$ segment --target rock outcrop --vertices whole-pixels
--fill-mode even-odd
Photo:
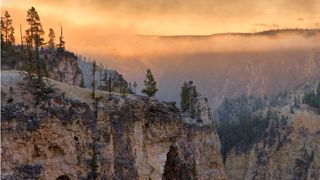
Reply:
[[[107,99],[108,94],[99,90],[96,96],[101,96],[103,100],[96,102],[90,99],[90,90],[68,85],[51,80],[47,82],[54,85],[55,90],[38,103],[34,100],[37,96],[26,80],[22,79],[23,73],[8,71],[10,72],[2,72],[1,97],[1,109],[2,123],[1,130],[2,152],[1,170],[3,179],[108,179],[198,179],[226,179],[224,168],[220,152],[220,143],[213,124],[188,124],[183,121],[177,108],[171,104],[162,103],[149,98],[132,95],[122,97],[116,93],[112,93],[112,100]]]
[[[111,84],[112,90],[116,92],[120,92],[121,85],[122,86],[126,86],[126,87],[130,84],[124,79],[122,75],[115,70],[112,69],[102,68],[100,66],[95,74],[96,84],[97,88],[101,90],[106,90],[109,88],[107,87],[109,78],[111,79]],[[90,88],[92,88],[92,63],[88,62],[81,58],[78,58],[77,64],[80,69],[81,70],[85,86],[85,87]],[[128,88],[129,92],[131,92],[131,87]]]
[[[61,52],[44,48],[40,50],[40,58],[46,62],[47,72],[47,76],[51,79],[71,85],[80,86],[82,79],[85,88],[92,88],[92,62],[84,60],[82,56],[79,57],[72,52],[68,51]],[[106,82],[110,77],[111,83],[112,91],[119,92],[121,87],[124,86],[128,87],[129,83],[116,70],[103,68],[99,66],[95,75],[97,89],[106,90]],[[9,54],[5,51],[1,54],[1,58],[2,62],[1,67],[2,70],[26,70],[26,62],[25,57],[23,58],[20,46],[14,46],[15,55]],[[133,93],[129,86],[128,93]]]
[[[46,59],[47,63],[48,71],[48,77],[57,81],[65,83],[71,85],[75,85],[79,86],[80,83],[83,77],[81,70],[78,66],[78,58],[73,53],[66,51],[59,54],[57,53],[50,53],[50,51],[46,49],[47,50],[42,50],[41,54],[42,58]]]
[[[248,150],[242,151],[234,147],[227,155],[225,166],[227,175],[229,179],[289,179],[320,179],[320,119],[320,114],[317,110],[305,104],[300,103],[301,97],[306,90],[314,89],[318,83],[313,83],[308,83],[295,89],[294,91],[286,93],[286,96],[279,96],[271,103],[275,106],[267,106],[268,110],[262,110],[262,113],[267,111],[268,117],[268,126],[261,140],[251,146]]]

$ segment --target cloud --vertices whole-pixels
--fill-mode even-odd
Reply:
[[[12,16],[14,25],[17,33],[19,28],[20,23],[25,30],[27,25],[25,21],[27,8],[34,6],[39,13],[43,26],[46,31],[51,27],[58,33],[60,22],[64,27],[64,33],[67,48],[87,56],[97,54],[96,48],[104,52],[110,51],[113,54],[119,54],[126,56],[137,53],[143,49],[149,49],[148,53],[153,51],[158,52],[163,52],[158,49],[152,49],[154,41],[146,44],[138,39],[130,38],[127,40],[123,38],[117,39],[109,37],[116,36],[128,37],[133,34],[154,35],[207,35],[216,33],[233,32],[245,32],[260,31],[270,29],[278,29],[282,27],[295,28],[295,27],[308,28],[320,27],[315,23],[320,21],[316,18],[309,17],[320,17],[320,5],[319,0],[310,0],[306,1],[298,0],[212,0],[106,0],[30,0],[26,1],[20,0],[3,0],[1,8],[2,12],[7,9]],[[191,44],[186,43],[184,45],[191,49],[200,44],[195,43]],[[296,17],[303,17],[305,21],[297,21]],[[140,48],[132,48],[131,46]],[[16,39],[19,39],[18,34]]]
[[[320,22],[317,22],[313,23],[314,26],[318,28],[320,28]]]
[[[256,24],[253,25],[263,27],[270,29],[277,29],[281,28],[281,26],[277,24],[274,23],[270,24],[263,23],[260,23]]]
[[[51,17],[75,26],[90,26],[103,29],[108,33],[123,33],[144,34],[158,35],[209,34],[221,32],[244,32],[252,30],[252,25],[256,22],[263,21],[267,26],[260,26],[261,29],[254,28],[258,31],[264,28],[280,28],[276,26],[280,24],[285,27],[297,27],[299,22],[294,19],[290,19],[290,17],[297,17],[297,13],[303,17],[312,16],[320,16],[320,4],[319,0],[257,0],[189,0],[98,0],[70,0],[66,1],[60,0],[31,0],[27,1],[15,0],[4,0],[2,4],[2,9],[10,7],[16,9],[25,10],[32,5],[39,9],[41,16]]]

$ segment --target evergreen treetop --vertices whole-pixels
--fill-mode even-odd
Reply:
[[[49,37],[48,43],[48,47],[52,52],[54,50],[55,46],[55,33],[53,29],[51,27],[49,30],[48,38]]]
[[[1,42],[3,43],[7,43],[5,44],[13,46],[15,42],[14,33],[14,28],[12,24],[12,20],[10,15],[7,10],[5,13],[4,17],[1,17]]]
[[[147,69],[146,73],[146,77],[144,81],[144,85],[145,87],[141,92],[144,94],[148,95],[149,97],[153,97],[155,95],[158,90],[156,86],[157,83],[156,82],[150,69]]]

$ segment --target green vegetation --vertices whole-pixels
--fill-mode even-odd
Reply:
[[[219,124],[218,129],[218,133],[220,138],[221,144],[221,150],[224,161],[226,160],[226,156],[229,151],[236,146],[237,150],[246,151],[250,149],[254,143],[258,142],[263,136],[265,131],[268,126],[269,119],[268,116],[266,118],[258,117],[253,118],[251,117],[244,117],[240,118],[239,122],[230,121],[222,122]]]
[[[1,56],[3,67],[8,68],[15,69],[17,65],[22,69],[27,71],[30,79],[39,90],[39,97],[41,98],[50,91],[50,88],[46,88],[44,83],[43,78],[48,75],[47,68],[46,59],[40,57],[40,50],[43,46],[45,44],[43,39],[44,31],[43,31],[39,15],[35,8],[31,7],[27,12],[27,19],[28,27],[25,31],[25,35],[23,38],[21,24],[20,28],[21,46],[15,46],[14,29],[12,25],[12,21],[10,14],[6,10],[4,17],[1,17]],[[26,48],[27,52],[25,55],[24,51]],[[24,45],[24,40],[26,44],[26,47]]]
[[[14,27],[12,25],[12,20],[10,14],[6,10],[5,13],[4,17],[1,17],[1,44],[4,45],[9,45],[13,46],[15,41],[14,34]]]
[[[262,98],[251,96],[241,96],[241,97],[230,99],[225,98],[221,105],[217,110],[216,112],[217,118],[219,121],[233,121],[237,122],[239,121],[241,117],[245,117],[249,116],[254,112],[263,108],[266,106],[266,100],[265,102]]]
[[[39,52],[39,48],[44,45],[44,41],[43,37],[44,33],[40,20],[40,18],[35,8],[33,7],[32,7],[28,10],[27,15],[27,20],[29,27],[26,31],[28,42],[29,40],[29,48],[30,48],[29,52],[31,52],[33,48],[34,50],[34,60],[36,69],[37,79],[37,84],[39,85],[40,89],[41,90],[40,95],[44,95],[45,91],[45,85],[43,81],[43,77],[46,73],[45,70],[46,64],[45,66],[45,61],[42,59],[40,59]],[[32,56],[32,53],[28,54]],[[30,75],[33,72],[29,72]]]
[[[303,99],[303,103],[307,104],[312,107],[317,108],[319,111],[320,109],[320,82],[317,87],[316,91],[312,91],[308,92],[305,93]]]
[[[57,50],[59,54],[62,54],[65,50],[65,41],[63,39],[63,29],[61,25],[60,29],[61,28],[60,32],[59,43],[57,47]]]
[[[14,28],[12,24],[12,20],[13,21],[8,11],[5,11],[5,13],[4,17],[1,17],[1,57],[6,56],[4,57],[9,57],[4,60],[2,57],[1,62],[7,64],[12,68],[15,66],[16,62],[16,57],[15,59],[16,53],[14,47],[15,42],[14,33]]]
[[[49,30],[49,34],[48,35],[49,39],[47,43],[48,45],[48,47],[51,53],[55,52],[54,51],[55,45],[55,33],[53,29],[51,27]]]
[[[197,100],[198,94],[196,90],[196,86],[193,83],[193,81],[186,82],[186,81],[182,84],[180,96],[181,100],[181,110],[184,112],[189,111],[191,116],[191,118],[195,118],[196,114],[196,107],[194,107]]]
[[[158,90],[156,86],[156,82],[150,69],[147,69],[146,74],[146,79],[144,80],[144,84],[145,88],[141,91],[142,93],[148,95],[149,97],[153,97],[156,93]]]

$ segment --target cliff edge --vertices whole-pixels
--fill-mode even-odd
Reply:
[[[8,179],[113,179],[226,179],[223,162],[220,151],[220,142],[213,124],[188,124],[183,121],[177,108],[172,104],[160,102],[156,100],[134,95],[121,96],[117,93],[113,93],[111,100],[108,93],[99,90],[96,95],[102,97],[100,101],[92,101],[90,90],[69,85],[49,79],[46,83],[53,85],[52,92],[39,102],[35,101],[37,95],[28,80],[24,79],[24,73],[17,71],[2,71],[1,98],[1,109],[2,123],[1,130],[2,152],[2,179]]]

